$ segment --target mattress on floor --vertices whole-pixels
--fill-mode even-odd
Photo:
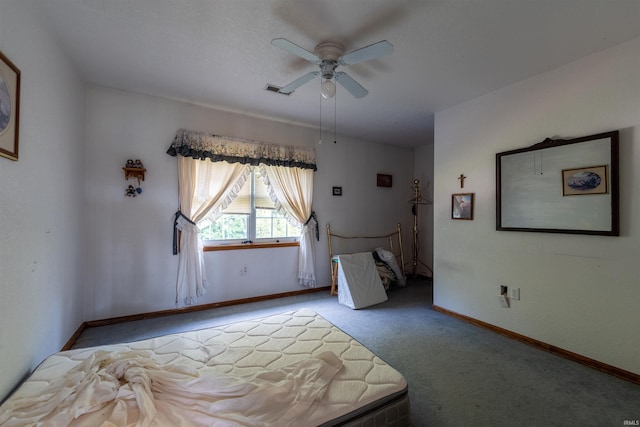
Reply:
[[[310,408],[303,426],[361,425],[376,426],[409,426],[409,404],[406,380],[401,374],[347,334],[310,309],[299,310],[207,329],[163,336],[141,341],[60,352],[47,358],[22,385],[0,408],[0,419],[13,402],[28,396],[37,396],[67,373],[102,351],[118,354],[131,351],[150,352],[163,369],[172,366],[186,366],[198,372],[209,370],[229,375],[246,377],[261,372],[282,369],[328,352],[335,354],[343,364],[329,383],[320,401]]]

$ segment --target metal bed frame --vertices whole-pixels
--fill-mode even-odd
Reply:
[[[337,255],[349,253],[341,251],[346,241],[352,241],[356,239],[372,240],[377,239],[382,241],[386,240],[389,246],[387,249],[393,253],[397,260],[403,275],[405,275],[405,262],[402,241],[401,226],[398,222],[396,225],[396,231],[385,235],[371,236],[348,236],[337,234],[332,232],[329,224],[326,225],[328,243],[329,261],[332,281],[331,288],[331,295],[337,294],[336,288],[337,284],[338,264]],[[337,246],[338,252],[334,252],[334,242]]]

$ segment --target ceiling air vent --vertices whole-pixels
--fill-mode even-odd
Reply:
[[[268,91],[281,94],[288,96],[291,95],[292,91],[291,93],[283,93],[279,92],[281,88],[271,84],[267,84],[265,87],[265,90]]]

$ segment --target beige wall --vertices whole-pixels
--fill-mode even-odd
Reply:
[[[434,224],[435,304],[448,309],[635,373],[640,373],[640,329],[637,322],[640,288],[637,276],[638,254],[640,250],[640,200],[637,187],[640,162],[640,79],[640,39],[636,39],[555,70],[497,91],[437,114],[435,122],[435,195]],[[495,231],[495,153],[528,146],[550,137],[570,138],[588,135],[620,129],[621,237],[613,237],[511,232]],[[461,192],[457,178],[461,172],[467,176],[464,192],[474,192],[476,197],[474,221],[450,221],[450,194]],[[512,301],[511,309],[501,308],[496,298],[499,284],[521,288],[521,301]]]
[[[411,218],[407,201],[411,196],[411,182],[413,178],[413,150],[338,137],[338,143],[318,143],[317,129],[276,122],[180,102],[98,87],[90,86],[87,91],[86,199],[88,251],[86,305],[88,320],[174,308],[177,259],[171,252],[173,215],[177,209],[178,192],[176,159],[165,154],[177,130],[181,128],[279,144],[315,147],[318,169],[314,177],[314,207],[320,222],[320,241],[315,243],[317,286],[330,286],[329,265],[325,227],[330,222],[334,231],[349,235],[384,234],[395,231],[395,223],[402,222],[405,229],[405,242],[409,241]],[[206,294],[196,303],[203,304],[305,289],[297,283],[297,250],[293,248],[206,252],[205,260],[209,285]],[[142,196],[134,198],[123,197],[126,185],[121,168],[128,158],[142,160],[147,170]],[[376,187],[376,173],[393,174],[393,188]],[[343,196],[337,197],[332,195],[332,186],[343,186]]]
[[[21,81],[19,162],[0,157],[0,299],[0,400],[46,356],[60,349],[84,319],[84,309],[82,301],[84,264],[83,239],[84,138],[84,86],[70,63],[54,42],[27,0],[1,0],[0,5],[0,49],[21,71]]]

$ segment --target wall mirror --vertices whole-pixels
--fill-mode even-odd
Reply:
[[[549,139],[529,147],[496,154],[496,230],[619,236],[619,193],[618,130],[605,133],[567,140]]]

